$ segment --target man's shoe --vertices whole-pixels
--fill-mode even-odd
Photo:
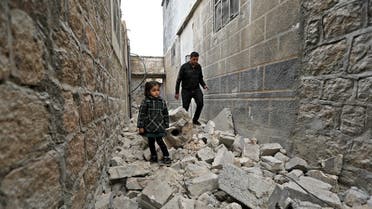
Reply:
[[[193,121],[193,124],[201,126],[200,125],[202,124],[198,121]]]
[[[157,163],[158,161],[157,156],[153,156],[150,158],[150,162],[153,163]]]
[[[165,165],[171,165],[171,159],[168,157],[164,157],[163,160],[162,160],[158,163]]]

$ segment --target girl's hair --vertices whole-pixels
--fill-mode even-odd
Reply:
[[[146,82],[145,85],[145,90],[144,94],[146,97],[150,96],[150,90],[155,86],[159,86],[160,88],[161,84],[159,82],[155,81],[148,81],[150,82]]]

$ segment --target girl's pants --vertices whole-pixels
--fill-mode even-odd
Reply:
[[[157,153],[155,147],[155,141],[156,141],[160,148],[164,156],[168,157],[169,155],[168,149],[167,149],[166,145],[163,140],[162,137],[148,137],[148,141],[151,154],[151,156],[157,156]]]

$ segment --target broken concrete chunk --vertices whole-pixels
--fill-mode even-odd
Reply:
[[[307,171],[308,167],[308,163],[304,160],[302,158],[296,157],[294,157],[290,159],[285,165],[285,169],[288,171],[290,171],[294,169],[299,169],[305,172]]]
[[[213,167],[216,168],[223,168],[221,167],[227,164],[233,164],[234,162],[234,156],[232,152],[227,150],[225,146],[223,146],[219,148],[212,164]]]
[[[280,152],[278,152],[273,156],[277,159],[280,160],[285,163],[286,162],[290,159],[289,157]]]
[[[329,174],[338,175],[342,172],[341,171],[343,163],[343,156],[344,155],[340,154],[339,155],[329,158],[325,160],[320,161],[321,166],[323,171]]]
[[[270,171],[275,172],[283,170],[284,168],[283,162],[271,156],[262,156],[261,159],[263,163],[262,164],[264,167]]]
[[[128,198],[128,197],[123,196],[113,197],[113,208],[118,209],[124,208],[127,209],[139,209],[138,203],[134,200]]]
[[[143,188],[139,183],[137,179],[138,178],[128,178],[126,182],[126,188],[129,190],[142,190]]]
[[[212,120],[215,124],[215,128],[218,130],[227,132],[232,133],[236,132],[235,131],[233,122],[232,115],[230,108],[225,108],[213,119]]]
[[[103,194],[98,197],[96,202],[95,203],[95,208],[98,209],[105,209],[109,207],[110,197],[110,196],[114,194],[110,193],[106,193],[108,194]]]
[[[212,191],[218,188],[218,176],[215,174],[210,172],[208,173],[203,175],[195,178],[191,180],[186,182],[186,183],[188,190],[192,196],[198,196],[208,191]]]
[[[242,154],[242,157],[247,157],[256,162],[259,161],[260,151],[260,146],[256,144],[245,143]]]
[[[216,154],[215,153],[211,148],[207,147],[206,147],[202,149],[201,149],[197,152],[197,156],[199,159],[208,163],[212,163],[214,159]]]
[[[208,168],[208,167],[195,164],[188,164],[185,169],[185,175],[189,177],[194,177],[201,176],[201,175],[209,173],[211,171]]]
[[[252,174],[248,174],[243,170],[233,165],[226,165],[223,169],[218,178],[219,188],[227,193],[247,206],[251,208],[267,208],[268,200],[275,187],[275,183],[271,180],[266,179],[262,177]]]
[[[300,177],[304,175],[303,171],[298,169],[295,169],[293,170],[286,175],[291,178],[291,180],[297,181],[297,179],[298,181]]]
[[[156,179],[152,181],[144,188],[144,189],[138,200],[140,207],[146,209],[156,209],[160,208],[166,203],[173,193],[173,191],[171,187],[170,187],[168,183],[160,179]]]
[[[167,130],[167,134],[165,138],[165,141],[168,146],[169,147],[173,147],[177,148],[181,147],[188,141],[192,139],[193,131],[193,126],[191,122],[190,123],[191,119],[188,113],[184,108],[180,107],[179,107],[174,110],[170,110],[169,112],[170,126]]]
[[[226,206],[222,208],[224,209],[242,209],[241,205],[240,205],[237,203],[231,203]]]
[[[336,192],[338,191],[338,176],[329,174],[326,174],[319,170],[311,170],[307,172],[306,175],[320,180],[329,184],[333,186],[332,187],[331,191]]]
[[[109,170],[109,179],[112,180],[121,179],[127,177],[139,176],[143,176],[147,175],[150,171],[150,163],[148,162],[143,162],[140,161],[129,164],[127,164],[123,166],[110,167]]]
[[[109,163],[110,167],[120,166],[123,166],[125,164],[124,160],[120,157],[116,157],[118,156],[112,158],[112,160],[111,158]]]
[[[217,207],[221,204],[220,203],[213,194],[210,194],[209,192],[205,192],[207,193],[204,193],[198,197],[198,201],[199,201],[203,203],[207,206],[211,206],[213,208],[219,208]]]
[[[369,195],[367,193],[362,190],[361,190],[356,187],[351,187],[350,189],[346,191],[345,199],[344,201],[347,205],[351,207],[355,206],[359,206],[367,203],[368,199],[369,199]]]
[[[231,148],[235,140],[235,136],[233,135],[228,134],[224,133],[221,133],[219,137],[219,141],[223,144],[228,148]]]
[[[265,143],[267,144],[262,144],[260,147],[260,152],[261,156],[273,156],[282,149],[282,146],[278,143]]]

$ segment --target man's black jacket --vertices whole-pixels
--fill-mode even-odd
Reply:
[[[199,88],[199,84],[204,88],[206,85],[203,79],[202,69],[200,65],[198,64],[193,68],[191,64],[188,62],[181,66],[178,76],[176,84],[176,94],[179,94],[180,84],[182,81],[182,87],[183,89],[192,90]]]

